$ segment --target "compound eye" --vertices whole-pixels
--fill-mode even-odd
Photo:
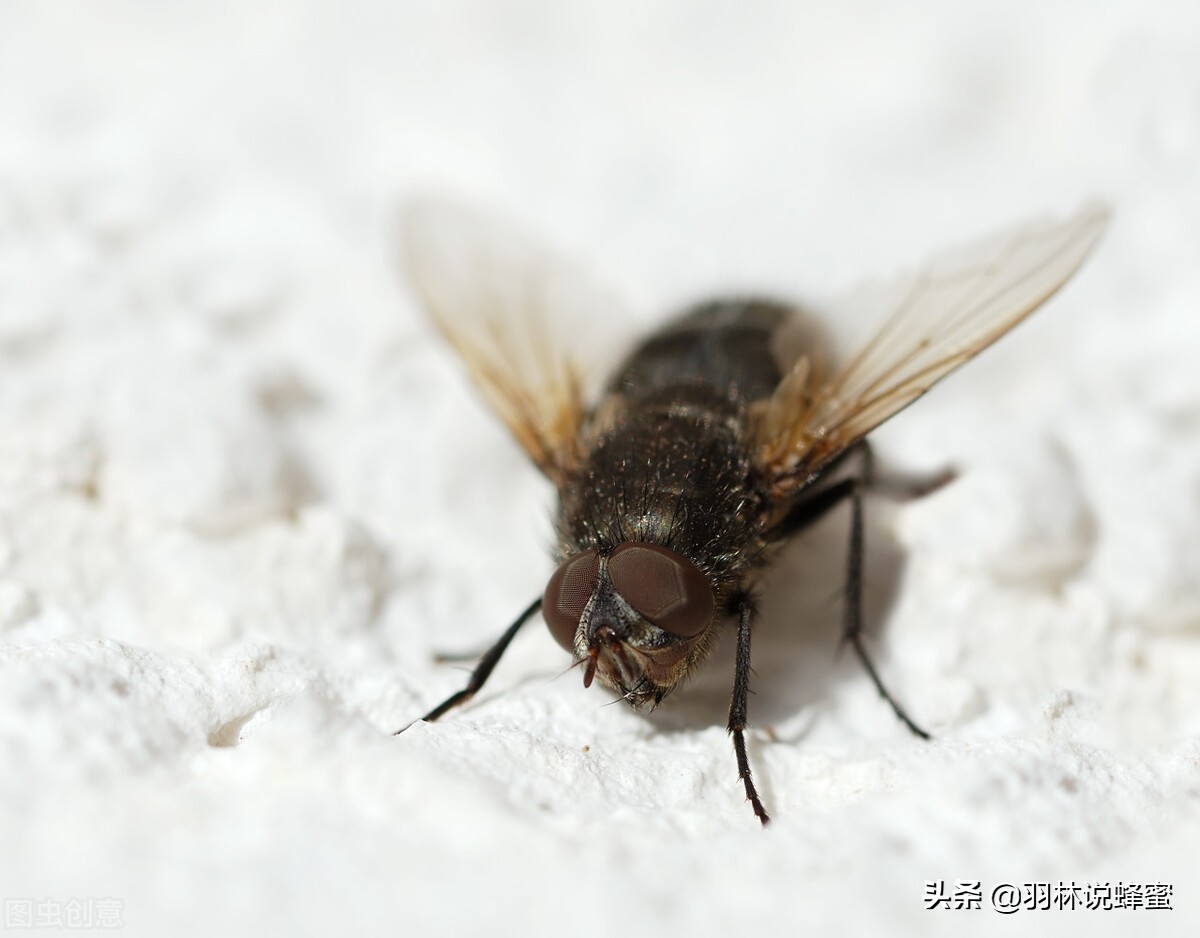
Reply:
[[[554,639],[568,651],[574,653],[575,637],[585,607],[595,591],[599,574],[600,560],[596,551],[590,550],[572,556],[562,563],[551,577],[543,594],[542,610],[544,618]]]
[[[685,557],[664,547],[647,544],[624,544],[615,549],[608,558],[607,571],[615,589],[635,611],[660,628],[678,637],[691,638],[703,632],[711,622],[715,606],[714,596],[708,580],[698,567]]]

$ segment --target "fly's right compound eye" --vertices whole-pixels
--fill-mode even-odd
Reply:
[[[585,607],[595,591],[599,577],[600,559],[596,551],[590,550],[570,557],[560,565],[550,579],[543,595],[542,610],[544,618],[555,640],[569,652],[574,653],[576,632]]]

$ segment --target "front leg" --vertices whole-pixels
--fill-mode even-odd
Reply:
[[[433,722],[450,710],[467,702],[481,689],[520,628],[541,608],[543,598],[539,597],[529,605],[505,631],[492,647],[486,652],[473,671],[465,687],[448,698],[420,719],[427,722]],[[398,735],[409,727],[406,726],[392,735]]]
[[[747,722],[747,705],[749,690],[751,626],[755,611],[751,597],[744,593],[737,596],[735,608],[739,618],[734,683],[729,713],[728,730],[732,737],[738,768],[739,778],[743,783],[747,799],[761,823],[765,826],[770,820],[754,785],[747,753],[744,732]]]

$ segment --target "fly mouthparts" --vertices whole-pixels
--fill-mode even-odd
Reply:
[[[594,678],[597,665],[598,655],[598,649],[592,647],[589,651],[589,655],[586,662],[584,673],[583,682],[585,689],[590,687]]]

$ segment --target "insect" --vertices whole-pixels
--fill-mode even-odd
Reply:
[[[770,820],[754,784],[745,743],[756,586],[781,544],[843,502],[852,506],[845,586],[844,634],[882,698],[914,733],[926,737],[884,686],[862,640],[863,495],[879,485],[865,436],[1031,314],[1075,273],[1104,231],[1108,212],[1093,205],[1066,219],[1026,224],[968,256],[934,262],[915,277],[903,299],[870,340],[840,365],[830,363],[811,318],[785,303],[752,299],[716,300],[695,305],[636,345],[593,398],[584,391],[587,347],[574,351],[549,337],[569,310],[593,305],[593,319],[606,317],[608,308],[559,261],[504,224],[448,202],[412,205],[403,218],[403,257],[409,279],[432,320],[461,356],[476,384],[530,458],[558,490],[556,568],[541,596],[527,606],[479,661],[465,686],[423,717],[430,722],[471,699],[484,684],[519,629],[540,610],[551,634],[581,668],[584,685],[600,682],[637,709],[653,709],[703,662],[724,626],[736,632],[735,666],[728,721],[740,781],[754,813],[764,825]],[[947,480],[907,486],[913,496]]]

